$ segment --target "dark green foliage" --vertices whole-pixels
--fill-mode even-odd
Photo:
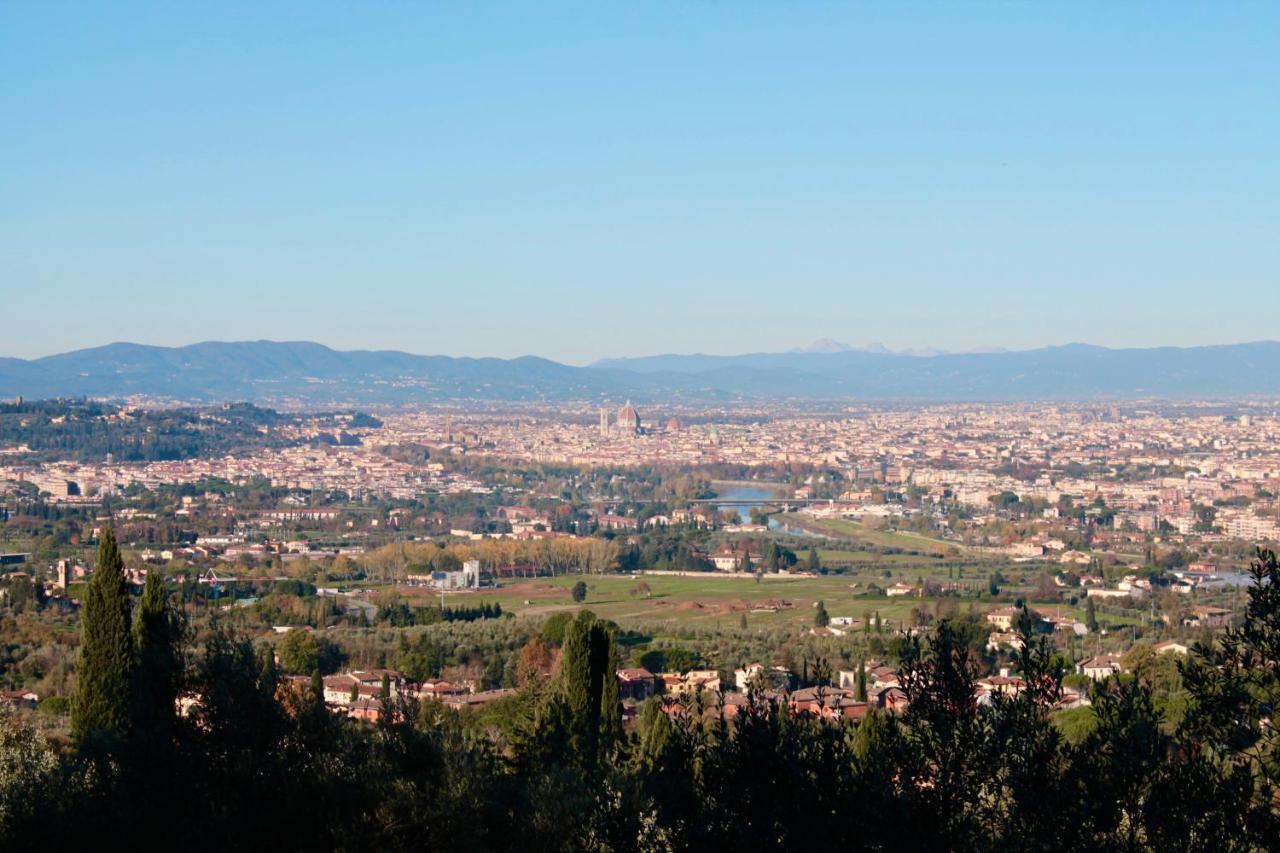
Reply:
[[[940,619],[927,638],[904,641],[903,684],[912,703],[901,713],[872,710],[855,725],[821,721],[753,693],[728,721],[712,694],[645,702],[630,736],[621,728],[616,627],[584,611],[544,625],[544,639],[555,637],[563,655],[555,682],[533,681],[518,694],[473,713],[383,695],[385,712],[376,725],[352,722],[325,709],[319,671],[294,680],[279,677],[269,650],[220,628],[207,637],[180,689],[197,700],[187,720],[175,720],[167,762],[147,764],[135,739],[111,753],[124,772],[84,772],[93,754],[89,739],[59,757],[8,718],[0,719],[0,848],[28,849],[32,838],[53,849],[87,848],[118,837],[146,850],[164,843],[186,849],[405,850],[447,845],[470,850],[796,850],[852,843],[864,850],[1094,851],[1190,850],[1263,851],[1279,837],[1272,797],[1277,735],[1268,723],[1280,676],[1280,570],[1273,555],[1260,553],[1245,621],[1182,665],[1190,703],[1181,726],[1165,725],[1146,676],[1103,682],[1093,693],[1092,722],[1069,744],[1049,719],[1061,694],[1063,663],[1029,618],[1018,619],[1023,643],[1015,663],[1021,689],[978,702],[975,690],[981,644],[972,619]],[[144,591],[136,624],[138,672],[170,627],[156,590]],[[433,655],[439,638],[404,644],[401,655]],[[806,657],[803,670],[818,682],[826,677],[824,661]],[[495,630],[506,623],[449,626],[448,631]]]
[[[300,629],[294,629],[285,634],[276,646],[275,653],[285,671],[294,674],[305,674],[318,670],[323,674],[333,673],[343,661],[342,651],[330,640],[311,631]]]
[[[542,726],[549,743],[559,744],[567,750],[565,756],[582,771],[594,771],[622,737],[621,708],[616,670],[620,667],[612,629],[584,609],[566,631],[560,669],[553,697],[544,713]]]
[[[72,735],[85,753],[97,757],[106,757],[121,747],[129,735],[132,703],[131,688],[134,665],[133,645],[130,622],[130,601],[123,563],[113,531],[105,527],[101,534],[96,567],[87,589],[81,621],[81,644],[77,669],[77,687],[72,706]]]
[[[830,618],[823,601],[818,601],[816,604],[814,620],[815,627],[824,627],[829,626]]]
[[[426,606],[413,608],[402,602],[380,606],[377,616],[378,621],[387,623],[394,627],[407,627],[415,625],[428,625],[440,622],[469,622],[485,619],[500,618],[504,612],[500,603],[491,603],[485,602],[475,606],[458,606],[454,607]]]
[[[588,590],[586,583],[580,580],[575,583],[571,590],[572,599],[577,603],[581,603],[586,599]]]
[[[694,652],[685,649],[675,648],[659,648],[649,650],[640,655],[637,661],[638,665],[654,673],[665,672],[685,672],[701,665],[701,658]]]
[[[170,606],[163,582],[158,573],[152,571],[147,577],[137,608],[133,631],[136,665],[133,690],[135,723],[138,729],[149,733],[148,738],[165,737],[171,732],[175,713],[174,700],[181,686],[184,665],[181,650],[183,628],[180,617]]]

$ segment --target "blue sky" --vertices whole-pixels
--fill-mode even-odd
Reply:
[[[6,315],[0,355],[31,357],[119,340],[172,345],[210,339],[312,339],[341,348],[391,348],[423,353],[514,356],[529,352],[579,364],[599,357],[675,351],[734,352],[791,348],[819,337],[900,347],[1031,347],[1079,340],[1113,346],[1220,343],[1280,336],[1280,4],[1078,3],[905,4],[696,2],[327,4],[4,4],[0,16],[0,297]]]

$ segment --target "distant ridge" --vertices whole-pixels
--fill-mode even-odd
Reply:
[[[707,402],[752,398],[978,401],[1166,398],[1177,399],[1280,395],[1280,343],[1272,341],[1217,346],[1112,349],[1078,343],[1026,351],[918,354],[851,348],[834,341],[821,341],[804,351],[727,356],[667,354],[641,358],[610,359],[582,368],[531,356],[512,359],[425,356],[396,351],[338,351],[314,342],[210,342],[172,348],[119,343],[31,360],[0,358],[0,397],[144,397],[195,402],[239,400],[312,406],[337,404],[402,405],[441,400],[548,401],[632,398],[638,402],[664,401]]]

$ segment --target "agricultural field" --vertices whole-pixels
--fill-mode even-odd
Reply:
[[[571,575],[507,582],[498,589],[446,596],[449,606],[482,601],[499,602],[504,610],[520,616],[544,617],[560,611],[586,608],[625,627],[662,625],[720,627],[740,627],[744,615],[750,628],[812,626],[816,602],[821,600],[832,617],[848,616],[858,619],[877,611],[891,627],[912,623],[912,611],[923,605],[933,613],[939,598],[907,596],[887,597],[866,591],[873,580],[883,586],[890,582],[868,572],[853,574],[814,576],[765,575],[758,581],[753,577],[710,573],[704,576],[680,576],[643,573],[636,575]],[[971,597],[951,598],[964,611],[973,605],[979,612],[999,605],[995,601]],[[894,579],[912,583],[923,577],[938,577],[938,572],[920,568],[915,571],[894,571]],[[1059,615],[1083,616],[1083,610],[1045,601],[1044,609]],[[579,580],[587,584],[587,597],[581,605],[574,602],[570,591]],[[426,590],[412,590],[407,594],[427,600],[439,600]]]

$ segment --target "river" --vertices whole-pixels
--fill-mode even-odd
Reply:
[[[773,499],[779,495],[774,488],[737,485],[727,487],[718,493],[718,502],[716,506],[718,511],[735,511],[744,525],[751,522],[750,516],[751,504],[738,503],[738,501],[760,501]],[[777,522],[770,518],[770,528],[776,528]]]

